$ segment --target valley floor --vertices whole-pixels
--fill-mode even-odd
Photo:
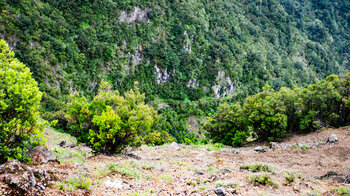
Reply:
[[[240,148],[233,148],[210,145],[188,145],[172,144],[154,147],[142,146],[128,155],[109,156],[101,155],[92,156],[88,147],[70,145],[76,141],[67,135],[56,132],[48,129],[45,134],[48,138],[48,147],[55,152],[61,163],[48,163],[37,167],[53,171],[62,183],[59,187],[67,190],[59,190],[55,188],[47,188],[46,195],[216,195],[215,190],[219,194],[222,189],[229,195],[337,195],[340,187],[350,189],[350,126],[338,129],[327,129],[306,135],[292,137],[279,144],[275,144],[270,148],[266,147],[266,152],[255,152],[256,145]],[[76,176],[92,182],[90,190],[77,189],[73,190],[66,182]],[[269,176],[273,182],[269,186],[250,182],[248,178],[254,176],[264,176]],[[273,169],[264,173],[256,171],[260,169],[243,170],[240,166],[247,165],[252,166],[257,163],[262,163]],[[325,142],[332,133],[338,137],[338,143],[330,144]],[[286,176],[290,177],[296,182],[286,182]],[[58,145],[63,139],[67,143],[62,147]],[[264,149],[264,144],[259,144]]]

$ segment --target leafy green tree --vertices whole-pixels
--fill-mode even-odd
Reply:
[[[78,137],[81,142],[86,142],[96,151],[110,154],[114,153],[118,153],[127,146],[136,146],[141,144],[140,137],[151,130],[153,124],[158,118],[157,114],[154,109],[144,103],[145,96],[139,92],[136,84],[133,90],[126,92],[123,97],[119,95],[118,91],[112,91],[109,84],[106,82],[102,82],[99,94],[90,102],[85,98],[77,94],[73,95],[67,110],[67,118],[70,124],[70,132],[74,135]]]
[[[30,70],[22,63],[14,57],[14,53],[9,50],[8,46],[4,40],[0,40],[0,164],[10,159],[15,159],[26,162],[30,161],[30,160],[26,153],[27,149],[42,143],[38,135],[41,129],[41,125],[38,121],[39,117],[39,107],[42,94],[39,90],[36,81],[31,76]]]
[[[225,103],[220,105],[216,113],[212,115],[212,116],[208,118],[208,122],[202,128],[207,131],[209,137],[212,138],[214,144],[218,142],[229,145],[233,145],[237,146],[241,145],[246,141],[248,134],[247,129],[242,118],[241,111],[241,107],[239,103],[232,105]]]

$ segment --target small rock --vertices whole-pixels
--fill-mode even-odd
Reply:
[[[62,147],[66,146],[66,141],[61,141],[59,144],[60,147]]]
[[[269,144],[270,149],[272,149],[274,151],[281,148],[282,147],[278,144],[280,143],[274,142],[270,142],[270,146]]]
[[[108,180],[105,182],[104,181],[104,185],[109,188],[120,189],[123,187],[123,181],[117,180],[112,180],[114,181]]]
[[[330,143],[337,143],[338,141],[338,139],[336,135],[334,134],[333,134],[328,138],[327,142]]]
[[[266,147],[258,146],[253,150],[260,153],[262,153],[266,152]]]
[[[175,150],[180,150],[180,148],[176,142],[174,142],[170,144]]]
[[[294,143],[293,146],[302,147],[303,145],[304,144],[298,143]]]
[[[200,172],[196,171],[195,174],[198,175],[206,175],[202,172]]]
[[[134,159],[139,160],[141,160],[141,157],[134,152],[127,152],[126,151],[125,156],[127,156]]]
[[[216,189],[213,191],[217,194],[215,195],[221,196],[225,196],[226,193],[224,188],[222,187],[220,187]]]
[[[221,169],[220,171],[222,174],[231,173],[232,171],[228,169],[224,168],[225,169]]]
[[[55,155],[53,155],[51,151],[47,149],[44,145],[42,145],[37,147],[36,147],[32,149],[29,149],[27,153],[31,159],[31,163],[34,164],[41,164],[49,162],[58,162],[58,160]]]
[[[240,150],[238,149],[233,149],[231,152],[234,154],[239,154],[240,152]]]

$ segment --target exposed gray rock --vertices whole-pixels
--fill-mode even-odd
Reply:
[[[196,171],[195,174],[198,175],[205,175],[204,172],[202,172]]]
[[[234,154],[239,154],[240,152],[240,150],[238,149],[233,149],[231,152]]]
[[[36,147],[32,149],[29,149],[27,153],[31,159],[31,163],[34,164],[42,164],[50,162],[58,162],[58,161],[55,155],[53,155],[51,151],[47,149],[44,145],[42,145],[37,147]]]
[[[229,76],[226,76],[226,74],[224,71],[220,70],[219,69],[218,74],[216,79],[216,83],[212,86],[212,88],[214,92],[215,98],[218,98],[233,94],[235,92],[236,88],[236,87],[235,83],[232,82]]]
[[[196,88],[198,88],[200,84],[197,80],[198,79],[190,79],[187,85],[187,87]]]
[[[328,138],[327,142],[330,143],[334,143],[338,142],[338,139],[336,135],[334,134],[333,134]]]
[[[225,196],[226,194],[225,189],[222,187],[220,187],[216,189],[213,191],[217,194],[215,195],[221,196]]]
[[[130,23],[134,23],[140,21],[149,21],[148,14],[152,9],[148,8],[145,8],[143,11],[139,6],[135,6],[133,10],[129,12],[124,10],[121,11],[121,14],[119,18],[120,21]]]
[[[7,192],[3,195],[43,195],[45,188],[51,185],[51,181],[56,180],[56,178],[52,172],[48,172],[44,170],[38,169],[33,169],[23,164],[18,161],[13,160],[6,163],[0,166],[0,181],[7,186]]]
[[[134,152],[127,152],[126,151],[125,156],[127,156],[134,159],[139,160],[141,160],[141,157],[137,154]]]
[[[175,150],[180,150],[180,148],[176,142],[174,142],[170,144]]]
[[[282,148],[280,144],[276,142],[270,142],[270,146],[269,144],[270,149],[274,150],[274,151],[278,149],[281,149]]]
[[[266,152],[267,148],[266,150],[266,147],[258,146],[253,150],[260,153],[262,153]]]
[[[168,80],[171,76],[171,74],[169,70],[167,69],[161,69],[156,66],[158,65],[155,65],[155,69],[156,79],[157,84],[164,83],[168,81]]]

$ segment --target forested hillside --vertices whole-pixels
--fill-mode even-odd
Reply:
[[[59,110],[70,94],[76,91],[89,97],[95,95],[102,80],[110,81],[113,88],[123,93],[132,87],[135,80],[139,81],[139,89],[145,93],[148,101],[156,98],[178,100],[197,100],[203,97],[213,97],[217,98],[233,94],[241,98],[259,92],[268,80],[275,90],[283,86],[292,87],[301,87],[318,81],[333,73],[343,75],[350,67],[350,12],[350,1],[310,0],[240,0],[156,1],[130,0],[124,1],[108,0],[98,1],[74,0],[1,0],[0,5],[1,14],[0,21],[0,36],[7,41],[19,60],[29,67],[44,94],[42,102],[47,109]]]

